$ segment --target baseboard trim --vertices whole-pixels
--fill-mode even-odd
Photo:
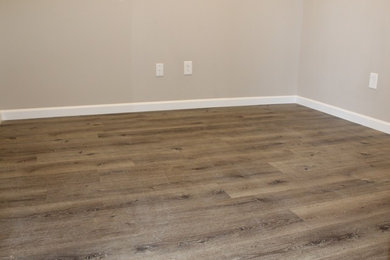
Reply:
[[[132,103],[100,105],[80,106],[59,107],[43,108],[24,109],[6,110],[2,111],[0,117],[3,121],[29,119],[48,118],[61,117],[112,114],[139,112],[164,111],[173,110],[194,109],[203,108],[226,107],[259,105],[282,104],[287,104],[296,103],[296,96],[271,96],[269,97],[252,97],[230,98],[206,99],[191,100],[171,101]]]
[[[296,100],[298,104],[311,108],[315,110],[320,111],[333,116],[347,120],[351,122],[355,123],[377,130],[385,133],[390,134],[390,123],[385,121],[380,120],[367,116],[360,114],[331,105],[314,100],[298,96]]]
[[[355,123],[389,134],[390,134],[390,123],[350,111],[334,106],[314,100],[298,96],[290,96],[249,97],[233,98],[202,99],[192,100],[170,101],[148,102],[134,103],[114,104],[100,105],[60,107],[44,108],[22,109],[0,111],[0,121],[31,119],[77,116],[92,115],[117,114],[123,113],[142,112],[162,111],[205,108],[226,107],[262,105],[285,104],[292,104],[296,103]]]

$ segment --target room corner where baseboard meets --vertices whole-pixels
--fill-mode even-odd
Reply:
[[[385,133],[390,134],[390,123],[385,121],[380,120],[367,116],[360,114],[344,109],[324,103],[314,100],[307,98],[302,97],[297,95],[297,104],[299,104],[312,109],[326,113],[339,118],[371,128]]]
[[[206,108],[227,107],[261,105],[284,104],[292,104],[296,103],[296,96],[269,96],[267,97],[251,97],[229,98],[203,99],[171,101],[144,102],[134,103],[112,104],[101,105],[79,106],[55,107],[42,108],[22,109],[6,110],[2,111],[0,116],[2,117],[3,121],[16,120],[46,118],[93,115],[116,114],[124,113],[162,111]]]

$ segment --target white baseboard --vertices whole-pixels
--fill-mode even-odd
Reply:
[[[298,96],[297,99],[297,103],[304,106],[338,117],[370,128],[389,134],[390,134],[390,123],[385,121],[380,120],[367,116],[360,114],[347,110],[334,106],[314,100]]]
[[[140,112],[161,111],[204,108],[225,107],[261,105],[284,104],[292,104],[296,103],[346,120],[377,130],[385,133],[390,134],[390,123],[330,105],[321,102],[298,96],[271,96],[269,97],[253,97],[231,98],[205,99],[173,101],[149,102],[99,105],[44,108],[5,110],[0,112],[0,121],[45,118],[91,115],[115,114],[122,113]]]
[[[253,97],[231,98],[205,99],[173,101],[150,102],[134,103],[114,104],[102,105],[80,106],[59,107],[26,109],[7,110],[1,111],[1,117],[3,121],[12,120],[46,118],[75,116],[113,114],[137,112],[160,111],[190,109],[220,107],[246,106],[256,105],[283,104],[296,103],[296,96],[272,96],[268,97]]]

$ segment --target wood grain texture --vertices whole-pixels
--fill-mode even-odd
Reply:
[[[390,136],[385,134],[296,105],[262,106],[208,109],[16,121],[3,123],[0,127],[0,259],[327,259],[390,259]]]

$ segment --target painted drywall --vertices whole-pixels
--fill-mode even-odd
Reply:
[[[296,93],[298,81],[302,14],[302,0],[84,0],[0,0],[0,92],[5,94],[0,97],[0,109],[49,107],[192,99],[291,95]],[[194,64],[194,76],[183,76],[183,64],[184,60],[192,60]],[[157,62],[165,63],[165,78],[154,77],[154,67]]]
[[[300,76],[298,92],[300,96],[306,97],[372,117],[390,122],[390,12],[390,0],[304,0],[304,10],[302,38]],[[377,90],[368,89],[369,76],[370,72],[379,72],[379,82]]]

